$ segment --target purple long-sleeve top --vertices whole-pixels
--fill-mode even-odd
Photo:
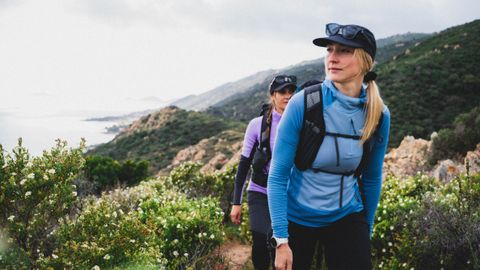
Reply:
[[[250,168],[254,147],[257,147],[260,142],[261,127],[262,121],[262,115],[251,120],[246,130],[244,138],[241,156],[241,164],[244,160],[246,162],[238,166],[240,171],[241,169],[240,167],[246,168]],[[237,173],[235,183],[235,187],[233,203],[236,204],[240,204],[242,200],[243,190],[249,173]],[[274,110],[273,109],[272,115],[272,119],[270,133],[270,149],[273,149],[276,136],[277,132],[277,127],[279,122],[281,118],[281,114]],[[261,192],[259,193],[267,194],[267,189],[257,184],[250,180],[247,190],[250,191]],[[265,168],[268,173],[270,165],[269,161]]]

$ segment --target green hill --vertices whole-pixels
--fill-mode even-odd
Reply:
[[[447,29],[415,46],[411,46],[393,60],[380,65],[377,69],[379,75],[378,82],[382,95],[392,114],[391,135],[391,145],[397,145],[405,135],[412,135],[416,137],[427,138],[434,131],[451,127],[456,116],[469,111],[480,104],[480,57],[478,51],[480,47],[480,19],[469,23]]]
[[[200,112],[188,111],[174,107],[167,107],[157,112],[147,115],[132,123],[126,130],[121,133],[110,142],[103,144],[88,152],[89,155],[94,155],[108,156],[114,159],[123,161],[127,159],[137,159],[148,160],[150,163],[150,172],[155,173],[161,169],[167,167],[178,152],[188,146],[197,144],[201,140],[231,129],[244,131],[245,125],[242,123],[224,119]]]

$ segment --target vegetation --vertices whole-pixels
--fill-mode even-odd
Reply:
[[[109,157],[93,155],[94,156],[87,156],[81,176],[76,180],[76,184],[79,188],[79,195],[95,194],[99,195],[100,193],[108,188],[112,188],[115,186],[132,186],[137,184],[148,176],[148,161],[137,161],[127,160],[122,163]]]
[[[467,175],[457,178],[448,184],[442,184],[431,178],[422,175],[418,175],[402,181],[392,178],[386,180],[380,204],[377,213],[375,226],[372,241],[376,269],[480,269],[480,263],[478,255],[480,253],[480,232],[478,228],[480,221],[480,175],[472,176]]]
[[[182,185],[180,179],[187,181],[195,172],[191,169],[193,165],[186,165],[175,170],[169,178],[152,179],[131,188],[119,189],[103,194],[101,198],[94,197],[78,198],[73,182],[84,165],[83,153],[84,143],[78,148],[70,150],[66,148],[66,142],[60,142],[50,151],[44,152],[43,156],[30,159],[28,152],[21,144],[21,139],[19,144],[13,151],[13,156],[0,151],[0,188],[1,192],[0,203],[0,269],[61,269],[120,268],[125,267],[183,269],[190,267],[202,267],[214,263],[208,255],[222,242],[224,237],[223,228],[224,213],[219,206],[222,195],[232,192],[223,188],[233,185],[233,168],[223,174],[203,176],[215,183],[213,189],[205,192],[213,192],[214,195],[186,193],[194,187],[200,187],[200,183],[193,180]],[[199,174],[198,181],[203,180]]]
[[[51,151],[46,151],[42,156],[31,159],[20,141],[12,155],[3,153],[0,162],[0,211],[0,269],[77,269],[221,269],[225,268],[223,260],[216,250],[225,237],[225,232],[248,241],[248,211],[243,212],[243,224],[236,229],[225,225],[228,220],[227,216],[235,172],[235,168],[216,173],[200,173],[201,164],[187,163],[173,170],[169,176],[141,182],[138,186],[115,190],[98,197],[77,198],[73,182],[84,165],[82,154],[83,144],[77,149],[66,149],[66,143],[59,141]],[[480,265],[478,258],[480,237],[480,175],[470,176],[467,164],[467,173],[445,185],[422,174],[405,179],[388,178],[385,182],[381,201],[377,213],[372,241],[375,269],[478,269]]]
[[[477,64],[480,60],[478,49],[480,45],[480,19],[470,23],[445,30],[434,36],[425,40],[417,46],[410,47],[395,59],[378,67],[378,83],[382,94],[392,114],[391,130],[390,141],[392,146],[396,146],[407,135],[412,135],[417,138],[428,138],[432,132],[445,128],[451,128],[454,120],[460,114],[468,112],[480,103],[479,91],[480,87],[480,66]]]
[[[439,160],[450,158],[457,158],[465,156],[466,153],[474,148],[480,141],[480,107],[477,106],[469,112],[459,115],[455,119],[453,128],[449,128],[441,129],[436,137],[432,140],[432,150],[429,159],[429,163],[433,165]]]
[[[73,210],[77,195],[76,188],[72,183],[83,165],[84,161],[82,151],[86,148],[82,140],[80,147],[75,149],[68,149],[66,142],[58,140],[56,146],[49,151],[44,151],[42,156],[31,158],[26,148],[21,145],[23,140],[19,139],[18,146],[14,148],[12,154],[5,154],[0,144],[0,247],[5,244],[7,251],[0,250],[0,269],[39,268],[39,262],[44,258],[52,255],[52,248],[54,241],[53,233],[61,220]]]
[[[238,129],[242,130],[245,128],[244,124],[203,113],[179,109],[170,107],[162,110],[153,115],[149,115],[139,120],[139,125],[134,131],[122,133],[112,141],[99,146],[88,153],[90,155],[96,155],[107,156],[120,161],[124,161],[128,159],[146,160],[150,163],[149,172],[153,174],[168,166],[179,151],[187,146],[194,145],[202,139],[211,137],[225,130],[232,129]]]

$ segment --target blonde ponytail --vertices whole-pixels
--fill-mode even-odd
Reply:
[[[365,105],[366,114],[364,127],[362,136],[360,142],[362,144],[370,138],[374,133],[384,108],[384,103],[380,95],[378,87],[374,80],[368,82],[366,91],[367,93],[367,102]],[[373,69],[374,64],[371,56],[362,49],[355,49],[354,56],[359,58],[360,65],[364,74]]]

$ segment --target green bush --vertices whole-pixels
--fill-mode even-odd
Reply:
[[[462,114],[455,118],[454,127],[450,129],[442,129],[438,132],[438,136],[433,139],[432,144],[432,151],[429,157],[429,163],[434,164],[439,160],[443,159],[463,157],[469,151],[473,150],[480,140],[480,107],[475,107],[469,113]]]
[[[20,138],[18,144],[13,150],[11,154],[5,153],[0,144],[0,231],[7,244],[6,250],[0,253],[0,268],[5,269],[32,268],[38,267],[37,260],[51,255],[53,242],[52,233],[62,219],[72,211],[77,195],[73,182],[84,162],[82,151],[86,148],[83,139],[79,148],[68,149],[65,141],[57,140],[56,146],[49,151],[44,151],[42,156],[31,158],[27,150],[23,146]]]
[[[139,161],[127,160],[122,163],[109,157],[99,156],[94,155],[86,157],[85,166],[82,172],[87,183],[79,179],[77,183],[81,196],[93,193],[97,195],[108,188],[120,185],[131,186],[138,184],[142,180],[148,177],[148,161]]]
[[[221,172],[205,173],[199,172],[202,166],[200,163],[186,162],[172,170],[169,175],[164,181],[169,188],[174,189],[186,194],[190,198],[197,198],[210,197],[215,199],[220,202],[220,205],[224,213],[224,221],[228,220],[229,216],[230,203],[233,190],[236,170],[236,166],[230,167]]]
[[[480,174],[474,177],[462,176],[445,185],[425,176],[419,175],[402,181],[392,178],[386,180],[381,201],[377,213],[377,219],[372,240],[373,251],[375,266],[379,269],[478,269],[480,265],[478,258],[480,237],[478,226],[480,222]]]
[[[204,260],[204,256],[218,246],[223,239],[222,224],[223,213],[215,200],[207,198],[193,200],[180,193],[169,189],[164,186],[163,180],[152,180],[131,188],[115,190],[107,194],[105,192],[101,198],[90,198],[86,199],[84,210],[75,218],[66,220],[55,233],[57,247],[54,251],[54,255],[44,260],[42,266],[56,269],[69,268],[89,269],[95,266],[113,268],[121,268],[125,267],[183,269],[191,265],[195,265]]]

